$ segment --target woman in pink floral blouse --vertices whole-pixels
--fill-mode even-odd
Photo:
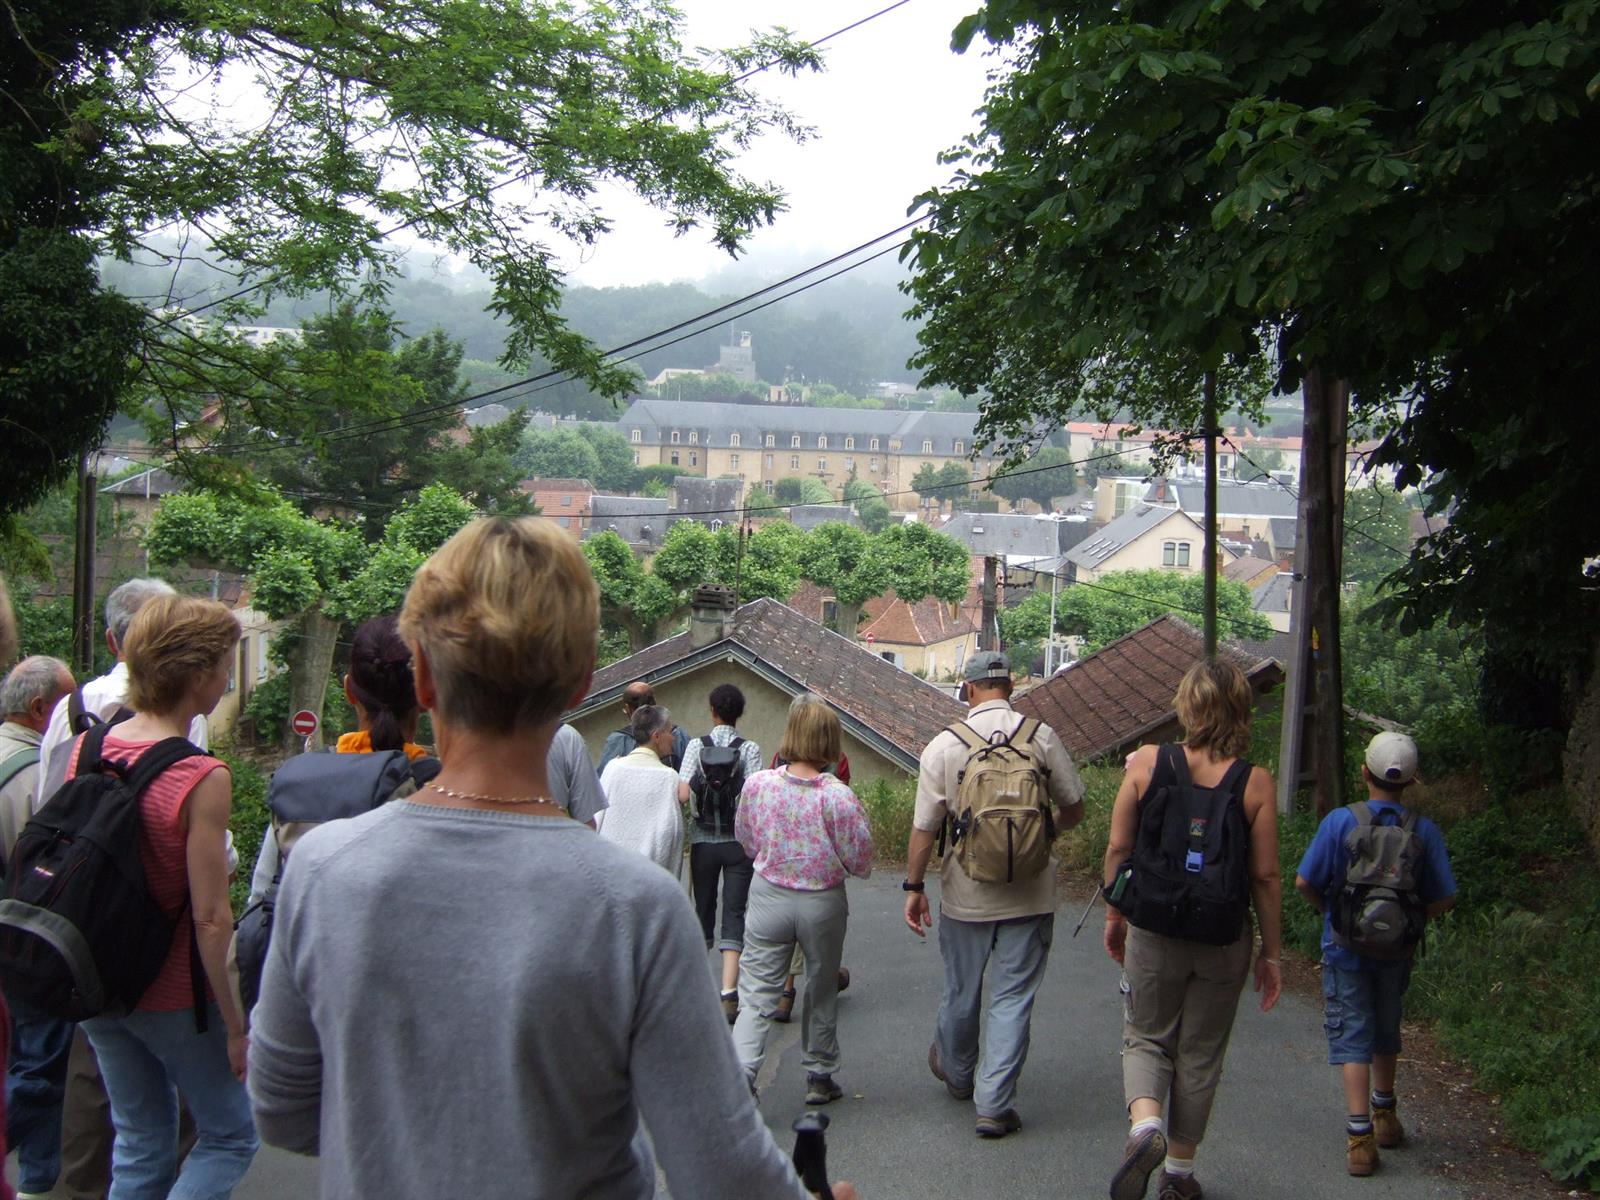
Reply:
[[[768,1033],[796,944],[802,949],[806,965],[802,1026],[807,1104],[825,1104],[843,1095],[833,1076],[839,1065],[836,1012],[840,965],[849,912],[843,881],[849,876],[866,877],[871,870],[872,844],[867,816],[852,790],[822,769],[841,758],[839,719],[824,701],[808,694],[793,702],[779,755],[788,765],[754,774],[744,784],[735,821],[735,836],[755,863],[746,916],[745,947],[740,963],[739,1014],[733,1030],[735,1049],[752,1087],[764,1057]]]

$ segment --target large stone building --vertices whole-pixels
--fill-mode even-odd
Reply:
[[[971,460],[977,414],[753,405],[681,401],[645,397],[636,399],[615,426],[631,444],[636,465],[670,464],[685,474],[742,478],[746,491],[762,489],[770,493],[782,478],[809,476],[820,479],[837,497],[852,476],[879,487],[895,510],[910,511],[919,504],[910,482],[924,464],[960,463],[982,478],[992,467],[988,459]]]

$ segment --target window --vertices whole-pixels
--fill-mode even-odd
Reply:
[[[770,433],[765,435],[764,443],[766,447],[773,447],[775,443],[774,435]]]
[[[680,465],[680,456],[678,451],[672,451],[670,455],[670,465]]]
[[[765,457],[765,465],[766,469],[771,470],[774,465],[774,456],[768,453]]]
[[[827,471],[827,461],[826,457],[819,457],[817,461],[817,471]]]
[[[1177,565],[1180,567],[1186,567],[1190,565],[1190,543],[1186,542],[1179,542],[1177,548]]]
[[[642,431],[634,427],[630,432],[630,442],[634,444],[640,444],[642,441]]]
[[[931,454],[933,449],[933,443],[931,439],[924,439],[922,443],[922,453],[927,454]]]
[[[699,437],[698,436],[698,430],[692,430],[689,434],[689,444],[694,445],[698,444]]]
[[[847,456],[844,460],[844,466],[847,471],[855,471],[855,458]]]
[[[672,430],[670,436],[670,442],[677,445],[680,441],[680,433],[676,430]]]
[[[791,437],[791,448],[799,448],[801,445],[801,438],[799,434],[793,434]]]
[[[877,451],[880,449],[880,440],[877,436],[870,439],[870,450]]]
[[[958,456],[964,454],[964,444],[961,440],[954,441],[953,453]]]
[[[737,453],[730,456],[730,469],[737,471],[740,465],[740,457]]]
[[[826,435],[819,435],[817,448],[820,450],[825,450],[828,448]]]
[[[1166,567],[1188,567],[1191,562],[1191,543],[1187,542],[1165,541],[1163,545],[1162,554],[1162,565]]]
[[[570,507],[572,503],[572,495],[563,495],[561,501],[562,506]]]
[[[697,451],[691,451],[689,455],[689,466],[698,466],[698,455]]]
[[[763,481],[763,487],[765,492],[770,496],[774,491],[774,481],[770,480]]]
[[[641,455],[639,451],[634,451],[632,454],[633,465],[637,467],[641,464]]]
[[[799,469],[800,465],[800,457],[797,455],[791,455],[789,460],[791,469]]]
[[[847,450],[853,450],[855,447],[855,438],[852,436],[846,436],[844,447]]]
[[[876,473],[879,469],[878,459],[873,458],[869,460],[869,473]]]
[[[713,519],[710,524],[710,528],[713,533],[719,532],[723,528],[724,522],[720,519]]]
[[[741,434],[738,432],[733,432],[730,436],[730,446],[736,448],[741,446]]]
[[[570,528],[571,518],[567,516],[560,516],[559,521],[562,528]]]

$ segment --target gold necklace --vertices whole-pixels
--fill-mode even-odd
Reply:
[[[429,783],[428,789],[450,798],[469,801],[513,805],[546,804],[561,809],[554,801],[544,796],[538,795],[514,797],[506,797],[460,791],[441,786],[436,783]]]

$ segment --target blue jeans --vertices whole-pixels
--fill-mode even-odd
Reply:
[[[1400,1027],[1402,998],[1410,979],[1412,963],[1408,960],[1374,963],[1364,968],[1350,969],[1324,964],[1325,1030],[1329,1046],[1329,1064],[1371,1063],[1374,1055],[1394,1055],[1401,1051]]]
[[[938,927],[939,946],[945,969],[945,987],[935,1029],[940,1062],[949,1080],[959,1088],[971,1081],[978,1115],[999,1116],[1014,1105],[1018,1081],[1029,1050],[1032,1006],[1044,975],[1053,934],[1054,913],[998,922],[968,922],[940,915]],[[979,1061],[979,1033],[986,967],[989,973],[988,1023],[980,1070]]]
[[[12,1018],[11,1055],[6,1074],[5,1087],[7,1145],[17,1152],[19,1161],[18,1187],[22,1192],[43,1194],[52,1190],[60,1172],[63,1099],[74,1025],[33,1011],[23,1001],[7,998]]]
[[[108,1093],[115,1130],[110,1200],[226,1200],[248,1169],[258,1146],[245,1086],[235,1079],[228,1064],[226,1031],[217,1008],[213,1004],[206,1034],[196,1034],[193,1011],[153,1012],[137,1011],[120,1018],[99,1017],[82,1024],[96,1054]],[[180,1089],[194,1117],[198,1138],[179,1174],[177,1162],[178,1118],[177,1093]]]

